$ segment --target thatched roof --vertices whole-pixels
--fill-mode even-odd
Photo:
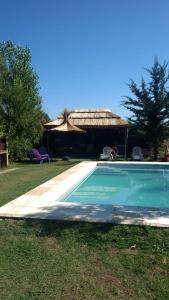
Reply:
[[[116,127],[125,127],[129,126],[128,122],[112,112],[111,111],[110,109],[78,109],[70,111],[69,117],[69,121],[70,119],[72,125],[77,126],[81,128],[96,128],[103,127],[101,128]],[[55,120],[45,124],[44,125],[45,128],[48,129],[58,126],[59,126],[63,123],[64,119],[62,115]]]
[[[59,126],[52,127],[52,128],[48,130],[53,131],[71,132],[69,131],[77,132],[85,132],[85,131],[74,125],[69,122],[65,122],[67,123],[64,123]]]

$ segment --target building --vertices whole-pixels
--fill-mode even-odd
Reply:
[[[103,147],[107,145],[110,146],[114,144],[117,146],[120,154],[126,156],[127,138],[129,125],[127,121],[123,119],[119,116],[115,114],[109,109],[76,109],[69,112],[67,117],[69,126],[64,126],[68,123],[63,114],[55,120],[45,124],[44,125],[48,133],[48,143],[49,147],[53,154],[61,156],[65,155],[76,156],[98,156],[102,151]],[[76,126],[77,130],[71,130],[71,126]],[[79,133],[78,128],[84,131]]]

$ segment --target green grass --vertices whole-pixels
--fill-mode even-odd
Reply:
[[[57,161],[50,164],[46,163],[42,165],[36,163],[30,164],[29,162],[25,163],[18,163],[10,165],[10,168],[18,168],[17,170],[7,173],[0,175],[0,206],[1,206],[39,185],[64,171],[73,166],[80,161]]]
[[[82,300],[137,299],[159,299],[164,300],[169,298],[168,288],[169,284],[169,229],[160,228],[116,225],[73,222],[66,222],[39,220],[0,220],[0,299],[33,299]],[[0,175],[0,204],[5,203],[68,168],[72,166],[74,162],[57,162],[50,165],[46,164],[42,166],[18,164],[19,169],[10,173]]]
[[[169,275],[168,271],[169,257],[169,231],[165,229],[142,227],[114,226],[110,225],[69,222],[45,221],[2,220],[0,224],[0,289],[1,299],[83,299],[162,299],[160,300],[168,299],[168,293]],[[135,245],[134,249],[131,248]]]

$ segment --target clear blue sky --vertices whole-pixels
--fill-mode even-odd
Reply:
[[[26,45],[31,49],[33,65],[39,77],[40,93],[43,99],[43,108],[53,119],[65,108],[96,108],[107,107],[123,117],[128,116],[128,111],[121,106],[122,97],[129,94],[129,90],[126,84],[131,77],[138,82],[144,72],[143,67],[152,67],[154,56],[158,56],[160,61],[169,60],[169,0],[163,0],[50,0],[1,0],[0,11],[0,41],[10,40],[21,45]]]

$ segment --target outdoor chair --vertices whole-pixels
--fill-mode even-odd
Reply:
[[[50,158],[51,161],[52,159],[52,153],[50,153],[52,152],[48,153],[46,147],[42,145],[41,147],[40,145],[40,148],[38,150],[41,155],[45,155],[48,154]]]
[[[41,155],[49,154],[47,152],[47,150],[43,145],[41,146],[40,146],[38,150]]]
[[[103,148],[103,152],[104,153],[100,154],[100,160],[113,160],[112,149],[111,147],[106,146]]]
[[[48,161],[50,164],[50,158],[48,154],[40,154],[38,150],[39,149],[33,148],[31,151],[32,157],[37,159],[37,162],[38,160],[41,165],[44,161]]]
[[[133,146],[132,153],[132,160],[143,160],[143,155],[141,147],[137,146],[135,146],[134,148]]]

